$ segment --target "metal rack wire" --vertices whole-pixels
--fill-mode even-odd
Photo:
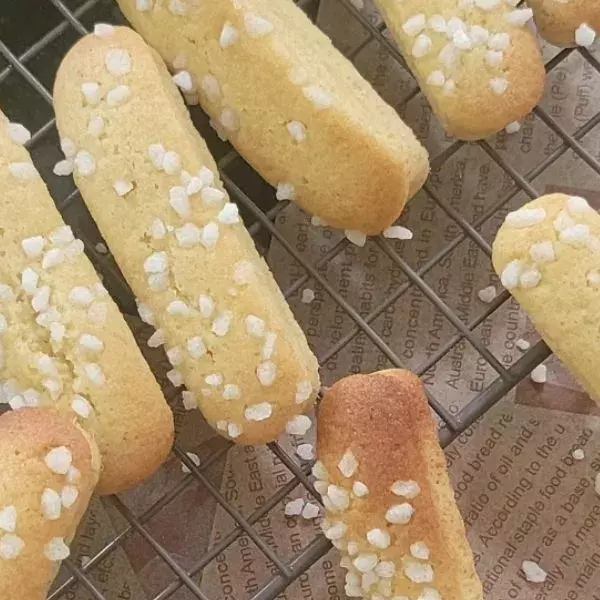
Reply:
[[[465,340],[496,370],[497,378],[456,414],[451,414],[442,403],[430,394],[430,404],[444,422],[441,433],[443,443],[447,444],[486,412],[551,352],[543,342],[536,344],[508,369],[482,344],[474,330],[508,300],[508,292],[503,292],[476,318],[465,324],[425,280],[425,275],[464,240],[472,240],[485,255],[491,256],[491,248],[478,229],[506,204],[521,192],[532,199],[540,195],[531,182],[558,160],[567,150],[571,150],[600,175],[600,163],[580,142],[600,121],[600,112],[571,135],[543,108],[537,107],[534,114],[559,137],[561,144],[524,176],[486,141],[478,142],[479,146],[513,181],[512,190],[471,223],[427,184],[424,191],[460,228],[461,232],[418,268],[412,268],[382,236],[376,242],[384,253],[406,276],[407,280],[364,317],[340,294],[319,269],[344,250],[349,241],[344,239],[333,246],[314,264],[308,263],[278,229],[275,219],[288,203],[275,203],[267,210],[262,210],[225,169],[238,157],[233,149],[228,148],[218,162],[221,175],[231,195],[254,219],[249,231],[255,236],[266,231],[306,272],[284,291],[287,298],[292,296],[310,279],[314,280],[353,321],[351,329],[319,359],[323,365],[362,332],[394,366],[403,367],[403,361],[373,328],[372,323],[414,285],[453,326],[457,332],[417,369],[420,376],[438,363],[461,341]],[[278,569],[278,573],[251,600],[272,600],[328,551],[331,544],[323,537],[317,537],[288,563],[280,559],[253,529],[253,525],[280,503],[299,483],[318,498],[308,476],[309,465],[300,466],[277,442],[269,446],[274,455],[293,473],[293,478],[255,511],[245,517],[229,503],[205,473],[227,451],[226,444],[196,467],[179,445],[175,444],[174,455],[192,472],[140,516],[135,516],[121,499],[113,497],[106,499],[126,520],[129,524],[82,567],[69,560],[64,565],[70,575],[49,595],[49,600],[65,599],[69,590],[78,581],[95,600],[110,600],[94,584],[89,574],[133,532],[139,534],[177,577],[152,600],[168,600],[182,587],[201,600],[216,600],[206,596],[195,579],[198,573],[241,536],[248,536]],[[204,487],[236,522],[236,526],[197,561],[191,569],[184,570],[144,525],[156,514],[171,503],[193,481]],[[108,7],[112,0],[86,0],[79,3],[74,0],[46,0],[56,11],[61,21],[24,50],[16,53],[0,37],[0,58],[7,62],[0,74],[0,87],[11,75],[18,74],[24,87],[51,106],[52,100],[49,88],[33,72],[31,64],[39,54],[67,34],[85,35],[88,31],[83,22],[92,22],[96,10]],[[368,37],[348,55],[353,60],[369,42],[376,40],[392,59],[404,66],[403,59],[393,44],[382,34],[384,30],[371,24],[349,0],[336,0],[368,31]],[[86,243],[110,290],[128,294],[128,290],[111,260]],[[600,74],[600,62],[590,51],[566,49],[554,56],[546,66],[548,73],[559,65],[573,52],[577,51]],[[29,147],[33,152],[54,129],[54,120],[50,119],[34,131]],[[463,146],[463,142],[455,141],[433,160],[432,170],[438,169]],[[78,199],[78,192],[72,191],[57,203],[63,213]],[[315,8],[320,0],[298,0],[304,9]],[[11,23],[14,30],[25,28],[26,23]],[[406,101],[419,93],[418,87]]]

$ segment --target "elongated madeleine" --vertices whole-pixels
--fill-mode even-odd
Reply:
[[[156,326],[150,345],[163,346],[174,369],[168,375],[175,385],[187,385],[183,398],[186,409],[200,408],[208,421],[218,432],[239,443],[256,444],[276,439],[289,422],[311,407],[319,386],[317,362],[267,266],[257,252],[234,203],[230,202],[219,180],[215,162],[192,123],[178,91],[160,58],[129,28],[104,28],[98,34],[82,38],[67,55],[58,71],[55,87],[55,103],[59,133],[76,144],[75,179],[84,199],[127,280],[139,300],[142,317]],[[103,125],[100,131],[89,129],[100,118]]]
[[[439,2],[424,2],[420,0],[375,0],[403,55],[438,117],[448,132],[463,140],[475,140],[490,136],[517,121],[530,112],[542,97],[545,81],[545,69],[538,44],[533,34],[526,26],[532,15],[530,9],[515,7],[516,3],[503,0],[446,0]]]
[[[324,532],[342,554],[341,565],[347,570],[345,591],[348,598],[406,598],[422,600],[483,600],[482,588],[474,568],[473,559],[447,474],[444,455],[439,445],[436,429],[422,385],[417,376],[408,371],[390,370],[367,375],[350,376],[338,381],[326,394],[321,404],[318,419],[317,462],[312,472],[317,479],[315,486],[322,495],[328,518],[323,523]]]
[[[598,368],[598,358],[600,350],[600,216],[584,198],[562,194],[550,194],[528,203],[520,209],[508,214],[494,241],[492,258],[495,269],[504,285],[527,312],[538,331],[557,356],[596,402],[600,402],[600,374]]]
[[[69,547],[79,523],[85,512],[100,473],[100,454],[93,440],[78,423],[74,416],[68,417],[48,407],[28,408],[3,414],[0,418],[0,597],[4,600],[44,600],[62,560],[69,556]]]
[[[84,253],[84,245],[65,224],[23,144],[30,138],[29,132],[20,124],[12,123],[0,111],[0,182],[2,186],[0,250],[2,254],[0,265],[0,400],[16,410],[37,405],[52,405],[70,417],[78,418],[84,428],[93,435],[103,456],[103,469],[98,489],[100,494],[115,493],[134,486],[152,474],[163,463],[171,448],[173,437],[173,420],[171,412],[125,321]],[[64,149],[71,157],[63,163],[73,162],[74,153],[65,140]]]
[[[529,0],[528,4],[533,9],[535,21],[541,35],[552,44],[560,46],[570,46],[577,45],[589,47],[597,40],[600,33],[600,7],[596,0]]]
[[[291,0],[224,0],[214,2],[159,0],[143,3],[132,0],[119,0],[120,7],[133,26],[176,72],[175,79],[186,94],[196,97],[222,134],[228,138],[240,153],[277,191],[278,198],[293,200],[334,227],[371,234],[379,233],[391,225],[400,214],[407,200],[417,192],[424,182],[429,169],[427,153],[393,109],[384,102],[347,59],[332,46],[331,42]]]

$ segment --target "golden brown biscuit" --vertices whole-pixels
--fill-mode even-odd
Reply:
[[[184,90],[197,96],[203,108],[246,160],[272,185],[278,188],[278,198],[293,200],[334,227],[371,234],[379,233],[391,225],[400,214],[407,200],[417,192],[425,181],[429,169],[427,153],[395,111],[383,101],[346,58],[334,48],[329,40],[291,0],[224,0],[213,2],[158,0],[148,3],[131,0],[119,0],[119,5],[133,26],[177,73],[176,78]]]
[[[542,97],[545,81],[544,65],[537,40],[524,24],[531,18],[531,9],[515,8],[514,3],[501,0],[429,0],[425,3],[421,0],[375,0],[402,53],[439,119],[450,134],[465,140],[474,140],[487,137],[514,123],[530,112]]]
[[[69,554],[69,545],[85,512],[100,473],[100,456],[95,443],[81,427],[74,416],[70,419],[49,407],[39,408],[28,408],[3,414],[0,418],[0,599],[5,600],[44,600],[61,563]]]
[[[493,243],[493,264],[505,288],[509,290],[529,315],[540,335],[596,402],[600,402],[600,373],[598,369],[598,359],[600,348],[600,216],[583,198],[561,194],[550,194],[528,203],[520,209],[508,214]]]
[[[320,406],[318,421],[317,461],[312,473],[317,477],[316,488],[323,496],[327,517],[323,524],[324,533],[342,553],[341,565],[346,569],[346,594],[349,598],[360,597],[375,599],[394,597],[428,600],[483,600],[482,587],[474,569],[473,558],[448,477],[444,455],[439,445],[436,429],[420,379],[409,371],[390,370],[368,375],[349,376],[339,381],[326,393]]]
[[[0,251],[0,348],[4,350],[0,363],[0,398],[15,409],[49,403],[69,415],[78,416],[83,426],[94,434],[103,456],[103,470],[98,493],[114,493],[134,486],[153,473],[162,463],[171,449],[173,434],[172,414],[126,323],[83,252],[83,242],[74,238],[71,228],[65,225],[23,144],[30,135],[22,125],[10,123],[0,111],[0,178],[3,194],[0,204]]]
[[[529,4],[533,10],[536,24],[541,35],[552,44],[559,46],[567,46],[580,45],[586,47],[591,46],[597,38],[598,32],[600,32],[600,6],[597,0],[529,0]]]
[[[127,280],[140,302],[143,317],[158,327],[150,343],[157,346],[163,344],[173,367],[169,378],[177,385],[187,384],[183,402],[188,409],[200,407],[207,421],[224,436],[243,444],[259,444],[275,439],[289,422],[304,421],[300,414],[310,409],[319,387],[318,364],[264,260],[259,256],[234,204],[228,201],[211,154],[191,122],[185,106],[162,61],[131,28],[112,28],[81,39],[64,59],[55,81],[55,103],[60,135],[73,140],[76,148],[75,179],[84,199]],[[103,126],[96,136],[88,128],[100,118]]]

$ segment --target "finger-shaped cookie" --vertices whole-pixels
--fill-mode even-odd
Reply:
[[[504,285],[527,312],[538,331],[559,358],[596,402],[600,402],[600,372],[598,368],[598,358],[600,351],[600,216],[584,198],[562,194],[550,194],[528,203],[520,209],[508,214],[494,241],[492,258],[495,269]]]
[[[76,145],[74,178],[90,211],[127,280],[141,304],[143,316],[158,328],[149,343],[164,346],[173,367],[169,377],[177,385],[185,384],[184,403],[187,408],[200,408],[208,422],[218,431],[238,443],[256,444],[271,441],[310,408],[319,388],[318,365],[265,261],[260,257],[234,203],[230,202],[222,185],[213,158],[192,123],[178,91],[161,60],[132,29],[105,27],[79,41],[64,58],[55,83],[55,104],[59,133]]]
[[[133,26],[176,72],[175,79],[185,92],[196,96],[221,133],[228,138],[241,154],[277,191],[277,198],[295,200],[301,207],[335,227],[371,234],[380,233],[396,220],[407,201],[423,184],[429,169],[427,152],[393,109],[384,102],[353,66],[291,0],[224,0],[217,2],[197,2],[193,0],[155,0],[151,2],[119,0],[119,5]]]
[[[345,591],[348,598],[363,597],[375,600],[383,598],[408,598],[418,600],[483,600],[482,588],[474,568],[473,558],[446,470],[445,458],[438,441],[437,432],[420,379],[409,371],[391,370],[371,374],[350,376],[339,381],[325,394],[318,415],[317,462],[312,472],[317,478],[315,486],[322,495],[327,515],[323,525],[324,533],[341,552],[341,566],[347,570]]]
[[[0,416],[0,599],[5,600],[44,600],[62,560],[69,556],[69,544],[86,509],[100,473],[100,455],[94,441],[77,422],[75,416],[69,417],[48,407],[11,411]]]
[[[516,1],[500,0],[439,0],[427,2],[420,0],[375,0],[414,75],[418,80],[434,111],[448,132],[463,140],[474,140],[487,137],[514,123],[529,113],[542,97],[545,81],[545,70],[536,38],[526,26],[532,14],[530,9],[516,7]]]
[[[585,47],[589,47],[595,42],[600,31],[600,6],[597,0],[529,0],[529,4],[533,10],[536,24],[541,35],[552,44],[559,46],[568,46],[579,45]]]
[[[152,474],[162,463],[170,451],[173,438],[173,418],[170,410],[122,315],[102,285],[98,276],[84,252],[84,245],[65,224],[23,144],[29,139],[29,133],[21,124],[11,123],[0,111],[0,182],[2,187],[0,210],[0,398],[14,409],[46,403],[81,421],[82,425],[94,435],[103,456],[103,470],[98,493],[114,493],[134,486]],[[66,167],[74,154],[71,140],[64,140],[63,148],[70,157],[61,167]]]

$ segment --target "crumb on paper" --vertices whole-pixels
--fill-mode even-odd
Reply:
[[[309,304],[315,299],[315,293],[312,289],[308,288],[307,288],[302,291],[301,298],[302,303]]]
[[[540,364],[532,370],[531,375],[531,380],[536,383],[546,383],[547,379],[547,368],[544,364]]]
[[[521,128],[521,124],[517,121],[512,121],[514,122],[509,123],[505,128],[506,133],[510,134],[518,132]]]
[[[199,466],[201,461],[200,460],[199,456],[196,454],[191,452],[187,452],[186,454],[188,458],[192,461],[195,466]],[[191,470],[184,464],[183,463],[181,468],[182,472],[186,474],[190,474]]]
[[[305,503],[304,499],[300,498],[288,502],[285,506],[284,511],[285,516],[296,516],[301,514]]]
[[[345,237],[352,243],[360,247],[364,247],[367,238],[366,234],[356,230],[345,230]]]
[[[584,460],[585,456],[585,454],[583,450],[578,448],[578,449],[573,450],[572,454],[572,458],[579,461]]]
[[[320,509],[318,505],[308,502],[304,507],[302,511],[301,516],[306,519],[313,519],[319,516],[320,512]]]
[[[108,250],[107,246],[103,243],[99,242],[95,244],[95,248],[98,253],[103,255],[108,254]]]
[[[541,583],[545,581],[547,577],[547,573],[536,563],[532,561],[526,560],[522,564],[522,569],[526,577],[527,581],[534,583]]]
[[[409,229],[405,227],[397,225],[399,226],[392,226],[383,231],[383,236],[388,239],[407,240],[413,239],[413,232]]]
[[[492,302],[496,297],[496,288],[493,286],[488,286],[478,291],[477,295],[481,302],[488,304]]]
[[[528,350],[531,346],[530,342],[522,338],[521,338],[517,340],[515,346],[516,344],[517,349],[524,352]]]

